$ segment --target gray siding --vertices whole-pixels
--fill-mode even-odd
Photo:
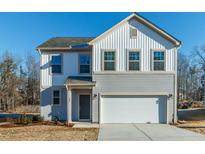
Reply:
[[[96,81],[96,87],[94,88],[96,91],[105,92],[161,92],[165,93],[165,92],[169,93],[173,93],[174,91],[173,82],[174,84],[174,75],[169,74],[160,74],[162,75],[156,74],[116,74],[118,75],[112,74],[104,74],[99,75],[93,75],[93,80]]]
[[[174,93],[174,74],[153,74],[149,73],[151,74],[116,74],[118,75],[112,74],[98,74],[93,75],[93,80],[96,81],[96,85],[93,89],[93,94],[114,93],[131,93],[129,94],[136,93],[143,93],[146,95],[150,94],[151,95],[156,93],[164,95],[165,93],[173,95],[173,97],[167,100],[168,108],[168,122],[172,122],[173,114]],[[99,121],[99,117],[98,113],[99,107],[98,105],[100,100],[96,99],[94,100],[93,101],[93,109],[96,111],[93,111],[93,118],[94,122],[98,122]]]
[[[41,116],[43,116],[45,120],[52,120],[53,117],[56,116],[61,120],[67,120],[67,89],[63,86],[52,86],[52,87],[44,89],[41,89]],[[77,121],[79,120],[78,113],[79,107],[78,102],[78,98],[79,94],[86,93],[90,94],[93,92],[90,90],[72,90],[72,121]],[[52,105],[52,92],[54,89],[58,89],[61,90],[61,104],[59,105]]]
[[[67,95],[66,88],[62,86],[54,86],[49,88],[43,89],[41,89],[41,116],[43,116],[45,120],[52,120],[53,117],[56,116],[61,120],[67,120]],[[57,89],[61,90],[61,101],[60,105],[52,105],[52,93],[53,89]]]
[[[78,105],[78,95],[76,91],[72,91],[72,121],[78,121],[78,108],[79,110]]]

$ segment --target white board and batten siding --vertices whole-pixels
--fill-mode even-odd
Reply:
[[[174,72],[175,70],[176,65],[175,61],[175,55],[177,51],[177,48],[171,43],[160,35],[144,25],[139,22],[135,19],[126,22],[119,26],[99,40],[94,43],[93,44],[93,71],[95,72],[99,72],[103,69],[101,67],[102,59],[102,51],[108,49],[117,51],[116,52],[116,71],[123,72],[127,70],[127,51],[130,49],[136,49],[141,51],[141,71],[150,71],[152,70],[151,66],[152,60],[151,61],[152,55],[152,51],[155,50],[161,50],[165,51],[166,71],[169,72]],[[130,36],[130,26],[133,26],[137,28],[137,38],[131,39]]]

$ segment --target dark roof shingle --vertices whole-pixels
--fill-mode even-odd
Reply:
[[[59,48],[57,47],[61,48],[64,48],[72,46],[88,44],[88,42],[89,42],[95,38],[93,37],[54,37],[56,38],[52,38],[38,46],[37,48]]]
[[[86,76],[69,76],[67,79],[66,84],[71,85],[95,85],[95,81],[92,81],[92,77]]]

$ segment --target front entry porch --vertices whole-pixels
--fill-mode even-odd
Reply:
[[[93,82],[91,77],[69,77],[66,83],[67,93],[67,121],[68,123],[83,122],[92,122],[92,89],[94,85],[95,87],[95,82]]]

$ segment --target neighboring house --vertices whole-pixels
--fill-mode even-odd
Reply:
[[[135,13],[134,13],[96,38],[73,37],[63,38],[57,37],[49,40],[41,45],[37,48],[41,57],[41,69],[40,73],[41,87],[41,115],[47,120],[52,120],[52,118],[58,118],[69,122],[82,121],[87,121],[101,123],[170,123],[177,120],[177,50],[181,42],[149,21]]]

